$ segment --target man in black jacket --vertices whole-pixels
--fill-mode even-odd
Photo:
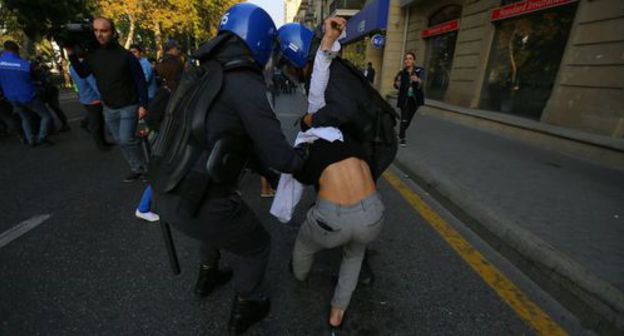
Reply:
[[[117,35],[112,20],[105,18],[96,18],[93,23],[94,34],[99,44],[98,48],[89,54],[82,63],[71,48],[66,48],[72,65],[80,77],[85,78],[93,73],[104,104],[104,117],[108,128],[119,145],[125,158],[130,165],[131,173],[125,178],[123,182],[132,182],[143,177],[146,171],[146,159],[141,148],[139,139],[136,135],[138,119],[145,117],[148,100],[147,87],[142,69],[137,59],[117,42]]]

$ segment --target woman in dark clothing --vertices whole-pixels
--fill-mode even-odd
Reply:
[[[401,109],[401,119],[399,135],[401,147],[406,147],[405,132],[409,126],[414,115],[419,106],[424,105],[424,96],[422,91],[425,72],[424,68],[415,66],[415,54],[412,52],[406,52],[404,59],[404,69],[398,72],[395,78],[394,87],[399,90],[397,107]]]

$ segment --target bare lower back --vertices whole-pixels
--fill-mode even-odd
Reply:
[[[357,158],[350,158],[334,163],[325,168],[319,180],[319,189],[318,196],[335,204],[346,205],[352,205],[362,200],[376,191],[376,187],[371,174],[368,164],[364,161]]]

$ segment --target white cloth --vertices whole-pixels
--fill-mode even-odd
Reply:
[[[325,98],[325,93],[329,78],[330,72],[329,68],[334,57],[341,49],[340,43],[336,41],[332,46],[331,52],[324,52],[319,49],[316,53],[308,97],[308,113],[314,113],[326,105]],[[290,221],[293,213],[303,194],[304,186],[300,183],[290,174],[281,174],[278,186],[270,211],[280,222],[285,223]],[[320,127],[316,128],[311,128],[305,132],[299,132],[295,140],[295,146],[304,142],[312,143],[318,139],[326,140],[330,142],[339,141],[344,141],[343,136],[340,130],[334,127]]]

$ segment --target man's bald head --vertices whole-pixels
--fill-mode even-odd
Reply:
[[[116,33],[114,23],[111,19],[103,17],[97,17],[93,22],[93,26],[94,34],[100,45],[105,45],[109,43],[112,39],[116,37]]]

